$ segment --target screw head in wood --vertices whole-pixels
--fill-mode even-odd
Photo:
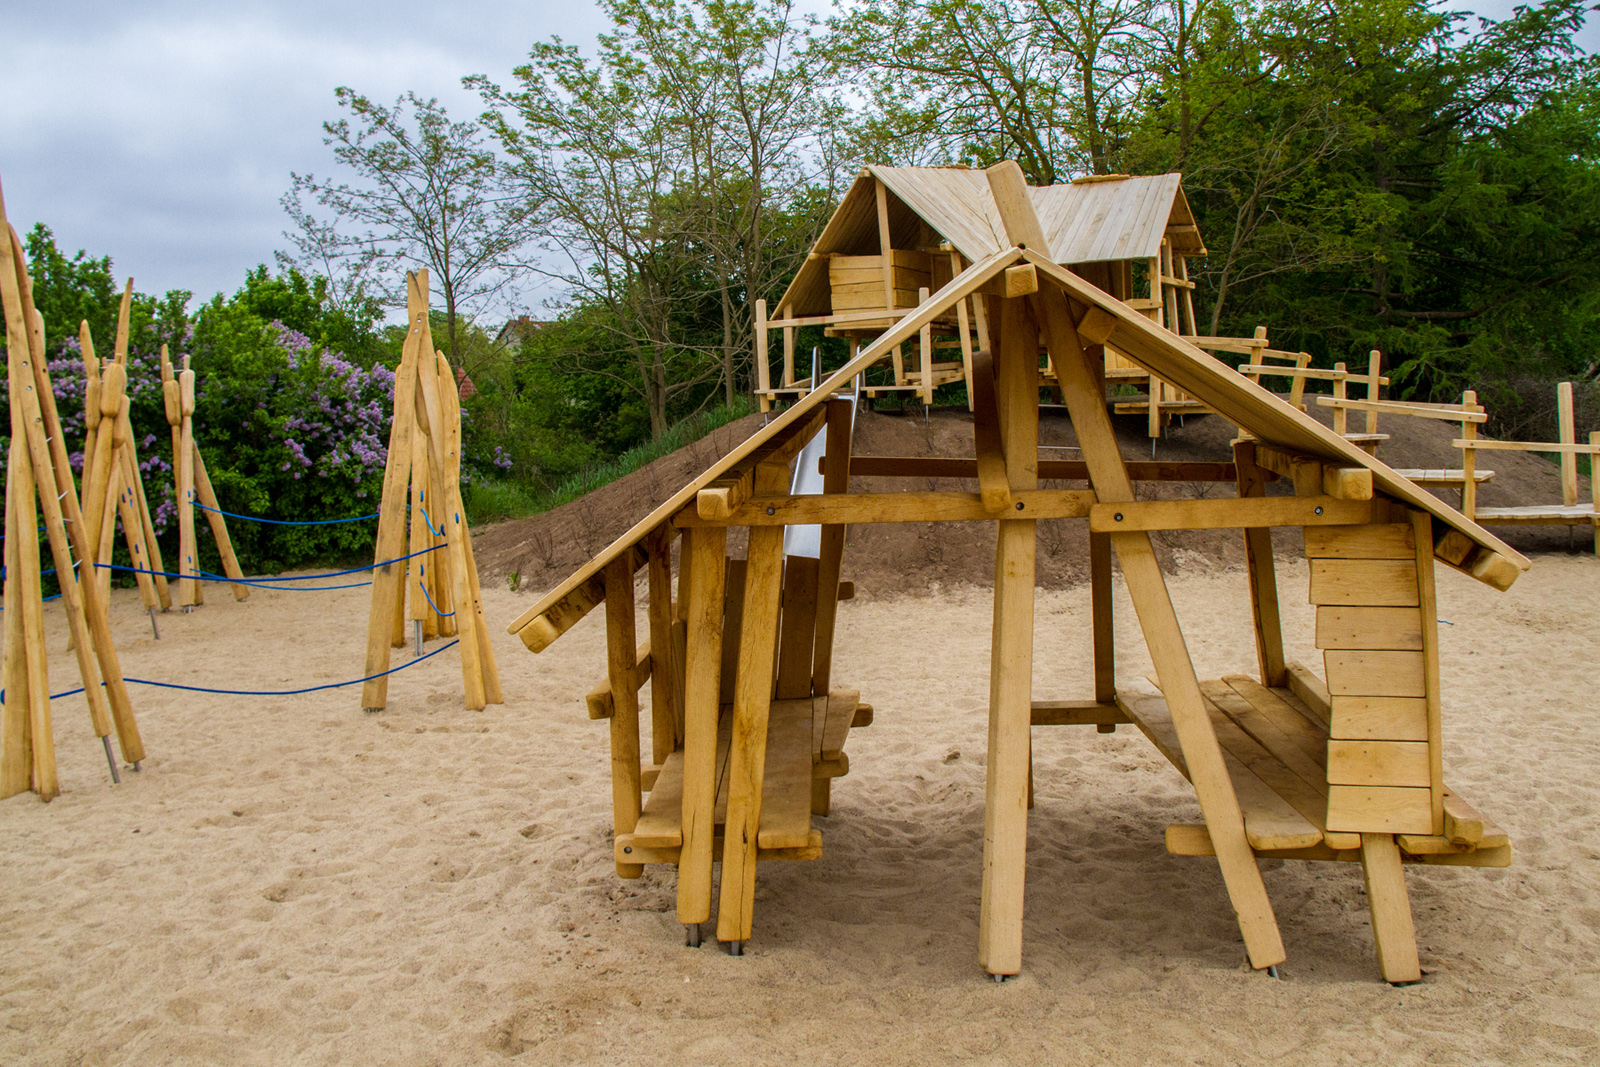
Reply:
[[[1114,513],[1114,521],[1119,522],[1123,521],[1124,517],[1123,513]]]
[[[1020,511],[1024,510],[1025,506],[1025,502],[1021,501],[1017,501],[1015,506],[1016,510]]]
[[[1323,506],[1316,506],[1314,509],[1314,514],[1318,516],[1323,515]]]
[[[769,516],[775,515],[775,507],[769,505],[765,510],[765,514]]]

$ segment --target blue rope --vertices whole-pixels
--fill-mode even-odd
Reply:
[[[351,686],[380,678],[415,665],[442,652],[460,642],[458,638],[433,651],[410,661],[377,674],[354,680],[286,691],[247,691],[206,688],[127,677],[123,677],[123,682],[171,689],[225,695],[272,696],[299,695],[324,690]],[[85,690],[81,688],[51,695],[51,699],[74,695]],[[4,702],[4,690],[0,690],[0,702]]]
[[[336,585],[329,587],[290,587],[286,590],[280,585],[267,582],[242,579],[232,579],[222,575],[216,575],[209,572],[199,571],[196,579],[262,588],[290,591],[329,591],[370,586],[372,581]]]
[[[431,598],[424,583],[419,582],[419,586],[422,590],[429,604],[438,615],[445,618],[453,617],[457,612],[445,613],[441,612],[434,603]]]
[[[437,545],[408,555],[340,571],[304,576],[292,576],[261,578],[251,581],[232,579],[203,572],[192,575],[186,575],[169,572],[160,572],[135,567],[113,564],[95,564],[99,567],[128,572],[158,575],[173,579],[188,577],[196,580],[228,582],[239,584],[252,584],[290,582],[316,580],[369,571],[387,565],[408,560],[441,549],[444,545]],[[262,585],[269,588],[274,586]]]
[[[193,506],[203,510],[242,520],[266,524],[293,526],[314,526],[342,524],[378,518],[380,513],[333,520],[301,521],[287,521],[234,513],[208,507],[196,501],[192,501]]]

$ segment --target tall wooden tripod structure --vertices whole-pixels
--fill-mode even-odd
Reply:
[[[495,659],[482,611],[479,580],[460,494],[461,407],[454,374],[444,355],[434,349],[429,324],[427,272],[422,270],[407,275],[409,330],[395,382],[393,416],[378,531],[362,707],[372,713],[386,706],[387,677],[375,677],[388,670],[390,647],[405,647],[407,618],[413,623],[418,656],[428,636],[456,636],[459,640],[466,706],[474,711],[503,701]]]
[[[161,351],[164,410],[171,428],[174,477],[179,526],[179,603],[183,611],[188,612],[203,602],[203,583],[198,578],[198,554],[193,511],[197,504],[204,509],[227,577],[236,581],[232,588],[236,601],[249,597],[250,587],[237,583],[243,578],[219,504],[212,487],[193,429],[196,393],[195,376],[185,355],[183,369],[175,374],[166,344]]]
[[[8,464],[5,559],[6,563],[3,677],[5,700],[0,730],[0,798],[31,789],[47,801],[60,793],[55,763],[43,618],[38,536],[41,510],[93,726],[103,743],[113,780],[120,780],[109,739],[114,724],[123,758],[137,766],[145,754],[112,640],[104,597],[92,573],[77,573],[79,563],[88,568],[94,560],[46,368],[43,321],[34,305],[20,239],[5,220],[3,202],[0,198],[0,297],[5,313],[12,436]]]

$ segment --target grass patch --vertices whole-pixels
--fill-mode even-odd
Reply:
[[[519,483],[483,478],[463,487],[463,501],[471,524],[526,517],[551,510],[601,488],[755,411],[752,399],[739,396],[734,404],[700,412],[672,426],[658,438],[630,449],[610,460],[588,466],[547,491],[539,492]]]

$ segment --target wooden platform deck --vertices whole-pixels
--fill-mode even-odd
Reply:
[[[1571,505],[1535,505],[1531,506],[1475,509],[1474,518],[1480,525],[1600,525],[1600,514],[1590,502]]]
[[[1328,791],[1334,788],[1362,788],[1357,784],[1339,782],[1339,741],[1329,745],[1327,715],[1290,688],[1269,689],[1242,675],[1202,683],[1202,690],[1235,789],[1251,848],[1262,857],[1357,861],[1360,857],[1361,834],[1327,828]],[[1444,835],[1395,835],[1404,862],[1503,867],[1511,863],[1511,848],[1507,834],[1454,794],[1447,791]],[[1153,688],[1118,688],[1117,704],[1186,778],[1188,773],[1165,699]],[[1167,827],[1167,851],[1179,855],[1202,856],[1215,854],[1204,825],[1179,824]]]

